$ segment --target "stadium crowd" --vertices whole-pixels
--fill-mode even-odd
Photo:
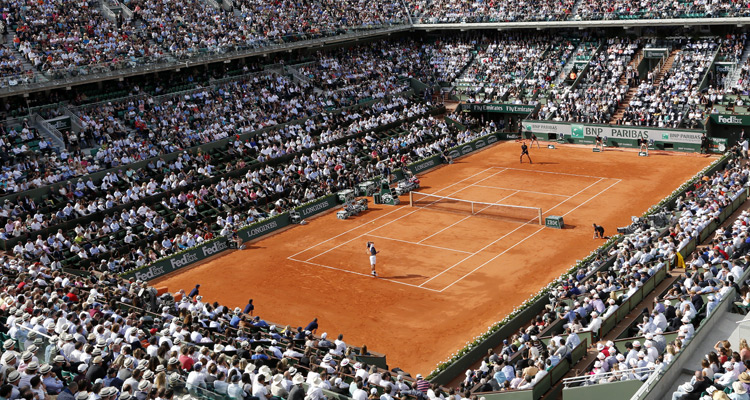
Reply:
[[[146,169],[121,171],[116,174],[109,173],[97,184],[91,179],[60,187],[58,201],[46,206],[46,211],[25,197],[4,203],[5,224],[0,236],[7,238],[18,238],[43,229],[50,233],[46,239],[39,234],[35,241],[20,242],[12,249],[15,254],[31,260],[39,260],[46,265],[78,256],[69,262],[99,259],[112,270],[124,270],[141,266],[178,251],[195,245],[218,234],[227,218],[235,228],[244,226],[263,216],[273,215],[321,196],[355,184],[363,179],[381,174],[382,166],[361,161],[359,157],[389,158],[389,152],[408,151],[408,145],[374,147],[377,139],[370,136],[373,148],[366,153],[356,138],[378,127],[425,114],[431,107],[397,97],[367,109],[322,121],[320,126],[306,125],[320,134],[314,138],[299,125],[268,131],[266,138],[253,138],[243,142],[238,139],[229,142],[220,164],[214,164],[210,154],[200,152],[194,155],[184,152],[177,158],[168,162],[163,160],[151,161]],[[269,165],[251,168],[252,159],[262,163],[285,155],[294,156],[293,160],[274,166]],[[283,133],[288,141],[300,140],[305,146],[279,148],[274,141],[280,139]],[[225,212],[225,208],[232,210],[216,222],[217,226],[214,230],[207,222],[213,215]],[[244,179],[225,179],[224,173],[245,170]],[[100,224],[95,221],[82,223],[94,215],[105,218]],[[64,233],[61,227],[78,222],[73,231]],[[159,213],[148,206],[160,198]],[[200,221],[200,229],[191,231],[188,225]],[[349,140],[336,146],[330,143],[344,139]],[[110,215],[108,211],[115,208],[121,211]],[[268,210],[248,209],[247,205]],[[53,212],[51,217],[46,216],[43,211]],[[108,239],[115,234],[119,235],[117,240]],[[154,179],[163,175],[161,183]]]
[[[121,14],[110,20],[96,2],[80,1],[72,8],[53,3],[26,5],[21,2],[9,2],[2,18],[3,26],[9,31],[14,30],[13,48],[27,59],[33,68],[50,78],[87,74],[98,70],[90,67],[102,67],[106,70],[156,61],[167,57],[180,58],[194,54],[221,53],[239,49],[340,34],[350,31],[408,22],[407,13],[400,2],[381,0],[374,2],[350,1],[344,2],[320,1],[313,7],[304,7],[291,2],[283,2],[272,6],[252,0],[237,1],[230,10],[191,0],[170,4],[157,1],[132,0],[115,5],[129,10],[125,17]],[[5,75],[21,73],[22,66],[15,56],[3,55]],[[56,18],[51,25],[52,14]],[[52,31],[45,30],[48,25]]]
[[[686,276],[670,292],[662,303],[658,304],[673,321],[682,321],[683,325],[679,326],[679,339],[675,344],[675,348],[680,348],[683,342],[691,337],[693,330],[689,322],[696,317],[708,316],[732,287],[736,289],[736,294],[741,295],[741,301],[734,303],[740,308],[746,310],[750,304],[747,286],[742,278],[750,263],[747,225],[750,220],[750,215],[744,210],[733,224],[716,232],[710,244],[696,251],[693,258],[688,264]],[[747,371],[750,354],[746,339],[741,338],[739,349],[733,351],[728,340],[717,342],[713,351],[705,355],[691,380],[681,384],[672,395],[672,400],[697,398],[704,392],[713,397],[715,392],[723,391],[729,395],[721,398],[738,399],[746,398],[750,376]]]
[[[560,65],[560,59],[546,58],[542,57],[550,47],[555,51],[568,48],[560,39],[546,35],[518,36],[513,36],[505,34],[483,39],[482,44],[486,47],[476,55],[472,64],[467,67],[462,75],[455,81],[457,94],[467,96],[469,102],[498,102],[511,93],[518,94],[529,72],[533,71],[534,77],[533,84],[541,86],[548,82],[550,71],[556,65]]]
[[[360,399],[373,394],[419,399],[441,391],[419,376],[415,380],[403,372],[390,372],[358,360],[357,356],[370,355],[365,346],[359,348],[348,346],[341,334],[334,339],[320,330],[316,319],[303,327],[277,327],[255,315],[252,299],[244,309],[204,302],[197,289],[187,295],[184,291],[165,297],[156,297],[156,290],[139,281],[129,282],[108,274],[97,277],[82,278],[12,257],[2,257],[2,291],[1,299],[3,323],[0,330],[3,340],[0,395],[8,399],[43,399],[56,396],[62,399],[129,399],[150,398],[167,399],[210,392],[233,399],[276,397],[294,399],[308,397],[323,400],[323,388]]]
[[[663,0],[652,0],[641,2],[622,0],[611,2],[604,2],[597,0],[571,1],[546,1],[538,2],[516,1],[475,1],[459,2],[448,0],[411,0],[409,6],[418,23],[429,24],[449,23],[512,22],[586,20],[652,19],[747,16],[747,3],[726,1],[692,3],[682,2],[670,2]]]
[[[623,125],[646,126],[652,126],[666,128],[678,128],[683,122],[683,117],[688,116],[687,124],[693,129],[701,118],[696,118],[694,114],[700,103],[700,86],[712,63],[714,54],[718,46],[716,42],[706,39],[700,40],[687,40],[674,57],[674,62],[671,68],[665,72],[661,78],[656,70],[649,71],[646,79],[642,80],[623,117],[618,123]]]
[[[538,118],[544,120],[608,124],[629,89],[628,84],[620,84],[624,77],[633,76],[633,67],[630,63],[639,47],[639,40],[622,40],[613,38],[609,40],[604,50],[594,56],[589,63],[577,87],[571,90],[554,90],[550,99],[539,111]]]
[[[747,189],[750,167],[731,161],[725,170],[706,177],[676,206],[675,224],[664,237],[655,230],[640,229],[558,288],[545,311],[507,340],[497,354],[491,352],[478,369],[468,371],[458,393],[443,393],[418,376],[416,380],[355,362],[355,351],[342,342],[313,337],[314,329],[276,329],[243,311],[201,302],[200,296],[183,296],[177,304],[158,301],[150,289],[115,278],[115,274],[139,268],[219,236],[229,236],[248,225],[341,190],[434,155],[450,162],[445,150],[498,130],[495,124],[455,113],[453,119],[470,127],[463,130],[430,116],[436,105],[409,95],[408,77],[456,83],[470,101],[520,101],[531,104],[550,94],[538,117],[550,120],[607,123],[631,86],[639,88],[621,124],[642,126],[695,127],[724,92],[719,89],[698,90],[716,53],[737,63],[744,51],[745,35],[715,43],[705,39],[681,43],[673,67],[659,81],[655,70],[638,84],[630,62],[642,44],[639,40],[609,39],[604,43],[544,35],[497,34],[493,37],[462,37],[426,44],[413,40],[373,43],[317,55],[315,61],[287,67],[301,76],[256,72],[182,92],[157,96],[145,93],[75,109],[85,127],[78,133],[66,132],[65,147],[57,152],[27,123],[0,131],[5,157],[1,179],[5,197],[0,199],[0,240],[16,242],[1,259],[0,296],[0,333],[8,335],[0,361],[0,397],[10,400],[58,395],[66,400],[171,398],[176,391],[208,388],[233,398],[288,396],[305,381],[310,400],[322,400],[321,388],[350,394],[356,399],[425,398],[531,388],[581,343],[579,333],[590,331],[597,340],[603,322],[650,277],[669,263],[680,263],[677,254],[711,222],[740,190]],[[598,358],[589,372],[588,384],[627,379],[642,379],[667,364],[691,335],[707,294],[706,313],[744,274],[748,215],[741,222],[718,234],[711,246],[688,263],[690,271],[636,328],[644,340],[626,344],[623,352],[610,342],[597,342]],[[126,23],[117,29],[139,31],[148,37],[142,44],[180,55],[200,48],[233,46],[246,39],[228,34],[240,32],[257,40],[321,32],[312,22],[301,31],[276,17],[256,23],[270,6],[247,1],[229,2],[244,19],[237,24],[264,23],[270,33],[221,22],[235,13],[185,2],[174,5],[132,0],[138,29]],[[351,22],[344,14],[348,7],[366,7],[362,2],[347,2],[345,8],[323,1],[326,12],[301,11],[299,17],[339,27],[381,24],[398,12],[367,11]],[[573,91],[558,82],[565,64],[576,58],[587,61],[585,75]],[[78,278],[60,271],[65,266],[105,273],[100,278]],[[49,188],[42,201],[8,195],[34,188]],[[119,40],[132,40],[123,32],[100,57],[120,55]],[[49,63],[65,66],[66,46],[49,54]],[[563,327],[545,342],[540,339],[541,332],[561,321]],[[119,303],[161,311],[160,320]],[[597,272],[605,257],[614,257],[613,267]],[[664,335],[677,330],[679,340],[667,344]],[[224,139],[227,143],[208,149],[194,148]],[[67,11],[81,19],[93,10]],[[73,42],[74,53],[92,51]],[[29,41],[44,36],[29,29]],[[86,64],[72,55],[71,65]],[[149,160],[143,169],[131,164]],[[274,4],[278,13],[287,3]],[[90,174],[107,170],[100,178]]]

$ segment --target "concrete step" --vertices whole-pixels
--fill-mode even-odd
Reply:
[[[644,57],[643,49],[639,49],[635,54],[634,56],[628,64],[627,66],[636,69]],[[628,74],[623,74],[619,82],[618,82],[620,86],[626,85],[628,80],[627,75]]]
[[[612,124],[617,124],[623,117],[625,112],[629,106],[632,99],[635,95],[637,91],[637,87],[631,87],[626,94],[615,112],[612,116],[609,123]]]

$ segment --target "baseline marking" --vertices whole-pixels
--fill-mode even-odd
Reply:
[[[308,261],[304,260],[295,259],[295,258],[288,257],[289,260],[308,264],[329,269],[353,274],[357,275],[371,278],[371,275],[354,271],[333,267],[326,265]],[[435,289],[427,288],[420,287],[416,285],[400,281],[386,278],[379,277],[375,279],[377,279],[417,288],[427,290],[438,293],[441,292]]]
[[[372,237],[380,239],[396,241],[410,244],[434,248],[444,250],[462,253],[471,254],[471,252],[443,247],[415,242],[399,239],[392,238],[383,236],[373,235],[365,235]]]

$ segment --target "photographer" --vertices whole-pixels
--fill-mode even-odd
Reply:
[[[605,238],[604,233],[604,228],[594,223],[593,225],[594,231],[594,235],[593,237],[594,239],[599,238]]]
[[[246,247],[243,241],[239,236],[236,229],[234,229],[229,236],[229,247],[231,248],[235,248],[239,250],[244,250]]]

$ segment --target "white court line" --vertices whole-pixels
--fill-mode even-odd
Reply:
[[[509,168],[502,168],[501,170],[496,173],[482,179],[470,185],[469,187],[472,186],[476,186],[480,183],[501,173],[508,169]],[[499,167],[492,167],[493,169],[497,169]]]
[[[517,192],[529,193],[545,195],[553,196],[566,197],[570,198],[572,196],[561,194],[557,194],[542,192],[523,190],[508,188],[492,186],[482,185],[474,185],[472,186],[478,187],[495,189],[508,190],[513,190]]]
[[[349,243],[375,231],[390,224],[410,215],[420,210],[425,207],[419,207],[414,210],[392,220],[386,223],[368,231],[360,235],[340,244],[329,249],[321,253],[307,259],[307,261],[311,260],[327,253],[337,248]],[[466,180],[492,169],[493,168],[488,168],[464,179],[458,182],[452,184],[438,191],[444,190]],[[451,195],[460,192],[466,188],[462,188],[457,191],[450,194]],[[499,174],[501,171],[494,173],[493,175]],[[316,247],[315,245],[310,248]],[[337,237],[341,235],[335,236]]]
[[[505,167],[491,167],[494,168],[503,168],[507,170],[513,170],[526,172],[543,173],[561,175],[563,175],[581,177],[600,179],[611,179],[608,177],[604,177],[585,175],[564,173],[547,171],[533,170]]]
[[[421,284],[420,283],[420,287],[448,271],[454,268],[460,264],[491,246],[513,233],[530,223],[534,218],[521,225],[504,235],[472,254],[448,268],[429,279]],[[600,182],[603,178],[599,178],[597,181],[583,189],[582,189],[571,197],[572,198]],[[571,199],[569,197],[551,208],[547,210],[546,215],[551,210],[556,208]],[[544,229],[543,225],[540,230]],[[531,235],[537,234],[536,232]],[[525,238],[520,241],[526,240]]]
[[[460,253],[471,254],[471,252],[467,251],[460,250],[437,246],[415,242],[392,238],[383,236],[373,235],[365,235],[371,237],[380,239],[396,241],[410,244],[434,248],[444,250],[456,252]]]
[[[489,260],[463,276],[439,291],[441,294],[445,290],[449,288],[463,279],[468,276],[475,272],[487,264],[495,260],[496,259],[525,241],[543,230],[545,228],[541,226],[541,228],[516,243],[502,252],[498,254]]]
[[[619,179],[611,185],[604,189],[587,200],[569,211],[562,215],[563,217],[574,211],[578,208],[582,206],[595,198],[615,185],[621,182],[623,180]]]
[[[371,274],[367,274],[340,268],[333,267],[326,265],[303,260],[293,259],[295,258],[288,257],[289,260],[308,264],[316,266],[339,271],[353,274],[366,277],[372,278]],[[440,292],[435,289],[427,288],[423,288],[416,285],[396,280],[385,278],[379,277],[375,279],[377,279],[400,284],[417,288],[432,291],[438,293]]]
[[[533,233],[515,244],[501,253],[466,274],[452,283],[440,290],[441,293],[455,284],[468,276],[505,253],[524,241],[540,232],[544,227]],[[623,180],[618,179],[614,183],[591,197],[584,202],[580,204],[574,208],[563,214],[563,216],[567,215],[575,210],[581,206],[587,203]],[[600,182],[604,178],[600,178],[596,183]],[[554,208],[558,206],[552,207]]]
[[[291,259],[296,256],[307,251],[346,234],[353,231],[362,228],[367,224],[363,224],[346,231],[307,248],[286,258]],[[438,191],[444,190],[464,181],[487,171],[495,168],[496,167],[491,167],[486,169],[452,184]],[[374,222],[391,214],[402,209],[403,208],[398,207],[391,211],[374,219],[369,222]]]
[[[465,221],[475,215],[473,214],[472,214],[460,220],[424,238],[418,242],[416,242],[420,244],[424,241],[458,224],[459,223]],[[517,191],[513,193],[484,208],[479,211],[483,211],[491,206],[491,205],[496,204],[512,196],[517,193],[519,192]],[[466,252],[469,253],[471,252]]]

